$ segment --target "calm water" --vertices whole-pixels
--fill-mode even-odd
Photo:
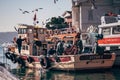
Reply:
[[[12,62],[10,61],[5,59],[5,56],[3,59],[2,55],[3,57],[3,51],[0,47],[0,60],[1,62],[5,62],[9,63],[12,69],[12,71],[11,72],[17,76],[17,78],[18,76],[20,80],[120,80],[120,68],[113,68],[109,70],[105,71],[97,71],[91,72],[87,71],[83,72],[79,71],[73,72],[69,72],[53,71],[46,71],[42,70],[32,69],[19,68],[18,69],[17,64],[10,63]]]

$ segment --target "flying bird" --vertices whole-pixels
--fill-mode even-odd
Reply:
[[[38,8],[36,9],[35,9],[31,12],[39,11],[40,9],[44,9],[42,8]]]
[[[19,8],[20,11],[24,14],[29,13],[29,11],[23,11],[23,10]]]
[[[54,0],[54,4],[55,3],[59,0]]]

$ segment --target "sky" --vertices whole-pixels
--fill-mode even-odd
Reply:
[[[33,25],[33,19],[34,13],[31,12],[31,11],[36,9],[39,8],[44,8],[40,10],[37,13],[37,18],[39,22],[39,25],[42,26],[42,22],[45,22],[47,18],[62,16],[62,14],[66,11],[70,11],[71,9],[71,0],[57,0],[59,1],[55,4],[54,5],[54,0],[0,0],[0,32],[8,32],[15,31],[14,26],[17,26],[17,24],[21,24],[19,23]],[[32,13],[26,14],[22,14],[22,13],[19,9],[26,10],[24,11],[29,11]]]

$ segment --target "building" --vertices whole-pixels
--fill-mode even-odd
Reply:
[[[63,15],[62,15],[65,21],[69,26],[69,28],[72,27],[72,11],[65,11]]]
[[[97,8],[95,9],[91,9],[91,5],[93,7],[90,1],[92,0],[83,0],[85,1],[81,0],[83,1],[79,0],[72,0],[72,26],[75,26],[77,30],[77,32],[81,31],[82,32],[86,32],[87,28],[91,26],[95,26],[96,28],[100,23],[101,25],[101,23],[100,19],[102,15],[103,17],[106,13],[111,12],[115,13],[116,14],[120,14],[120,0],[94,0],[95,2],[95,4]]]

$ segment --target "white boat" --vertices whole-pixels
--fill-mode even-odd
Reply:
[[[42,68],[49,69],[66,70],[78,70],[95,69],[103,69],[110,68],[113,66],[116,56],[113,52],[111,53],[107,53],[109,52],[104,53],[104,51],[99,52],[95,53],[92,52],[91,49],[94,46],[85,46],[83,51],[82,54],[75,52],[77,48],[73,46],[69,52],[68,51],[66,55],[63,51],[63,54],[61,55],[55,55],[57,54],[50,55],[46,55],[51,46],[55,48],[56,48],[55,45],[57,40],[60,39],[65,41],[65,43],[73,45],[75,41],[75,36],[76,38],[77,33],[63,33],[55,31],[53,32],[52,30],[48,30],[45,28],[41,28],[37,26],[28,25],[24,24],[20,24],[18,27],[18,36],[20,36],[26,40],[22,42],[22,48],[21,55],[18,54],[18,49],[17,51],[16,42],[14,46],[10,46],[9,48],[10,51],[6,53],[5,54],[8,59],[11,59],[12,62],[17,63],[22,66],[28,67],[31,68]],[[16,39],[17,38],[14,38],[14,42]],[[36,46],[33,45],[36,44]],[[35,36],[36,35],[38,36]],[[70,52],[70,55],[69,53]]]
[[[99,30],[99,34],[103,34],[104,36],[104,38],[98,41],[99,45],[103,47],[107,50],[111,50],[109,51],[116,53],[116,57],[115,64],[113,65],[118,66],[120,66],[120,15],[116,16],[102,16],[101,19],[101,25],[98,26]]]

